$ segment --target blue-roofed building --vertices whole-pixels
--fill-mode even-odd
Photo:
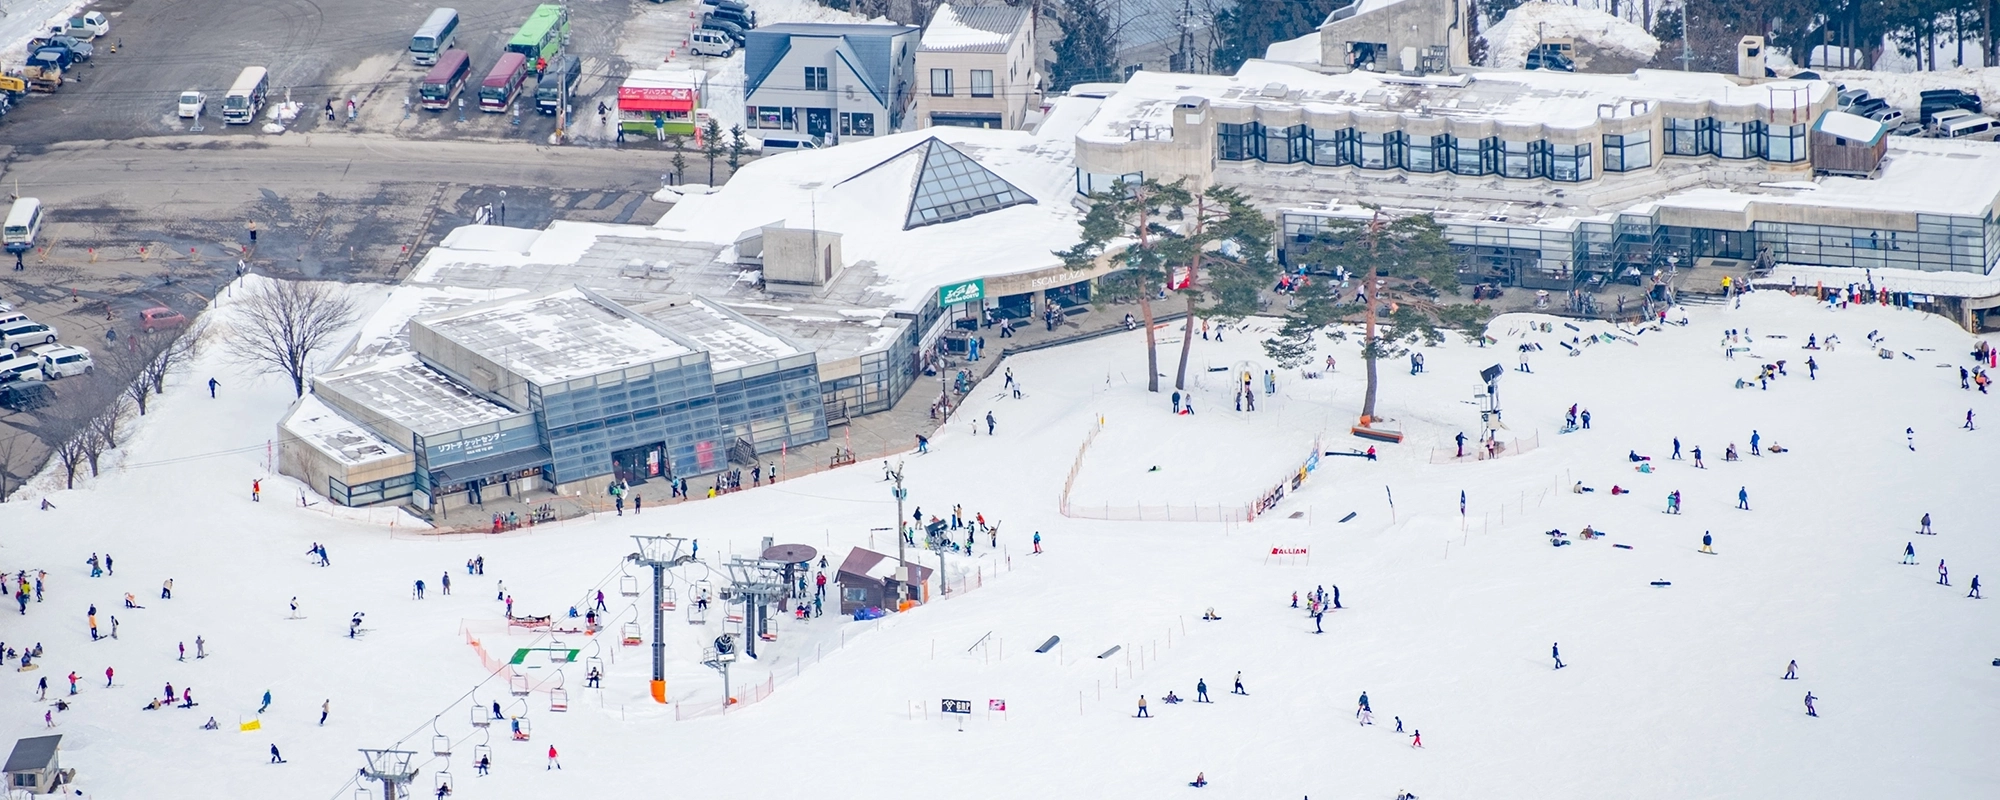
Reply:
[[[745,49],[746,117],[749,129],[771,147],[832,146],[846,139],[886,135],[902,129],[913,102],[915,60],[920,28],[888,24],[773,24],[747,32]]]

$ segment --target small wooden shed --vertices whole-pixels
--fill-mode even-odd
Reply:
[[[60,734],[18,739],[5,765],[8,791],[25,791],[35,794],[52,794],[73,778],[73,771],[65,771],[59,765]]]
[[[1814,123],[1810,135],[1810,155],[1815,171],[1824,174],[1868,177],[1876,171],[1886,150],[1888,126],[1881,122],[1857,115],[1839,111],[1827,111]]]
[[[913,562],[908,564],[910,576],[897,576],[899,562],[892,556],[857,547],[852,549],[837,569],[836,582],[840,589],[840,613],[847,616],[859,609],[875,607],[895,609],[898,598],[891,595],[889,584],[893,578],[910,584],[912,599],[920,603],[928,600],[928,579],[934,573],[932,569]]]

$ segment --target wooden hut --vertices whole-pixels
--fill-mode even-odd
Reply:
[[[23,791],[33,794],[52,794],[74,778],[74,770],[62,770],[59,763],[60,734],[18,739],[5,765],[8,792]]]
[[[1815,122],[1810,133],[1810,155],[1815,171],[1822,174],[1868,177],[1876,171],[1886,151],[1888,128],[1884,123],[1857,115],[1839,111],[1827,111]]]
[[[895,610],[898,599],[890,587],[892,582],[907,583],[910,587],[902,596],[920,603],[928,600],[928,580],[934,570],[913,562],[908,563],[910,574],[906,576],[897,575],[899,563],[894,557],[857,547],[852,549],[837,569],[836,582],[840,589],[840,613],[847,616],[859,609],[877,607]]]

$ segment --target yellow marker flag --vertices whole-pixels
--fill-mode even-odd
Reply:
[[[253,719],[239,724],[240,731],[245,732],[261,729],[261,719]]]

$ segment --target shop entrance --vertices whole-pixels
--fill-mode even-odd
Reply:
[[[638,447],[617,451],[612,454],[614,478],[632,485],[641,484],[652,478],[669,477],[673,474],[666,458],[664,443],[653,443]]]

